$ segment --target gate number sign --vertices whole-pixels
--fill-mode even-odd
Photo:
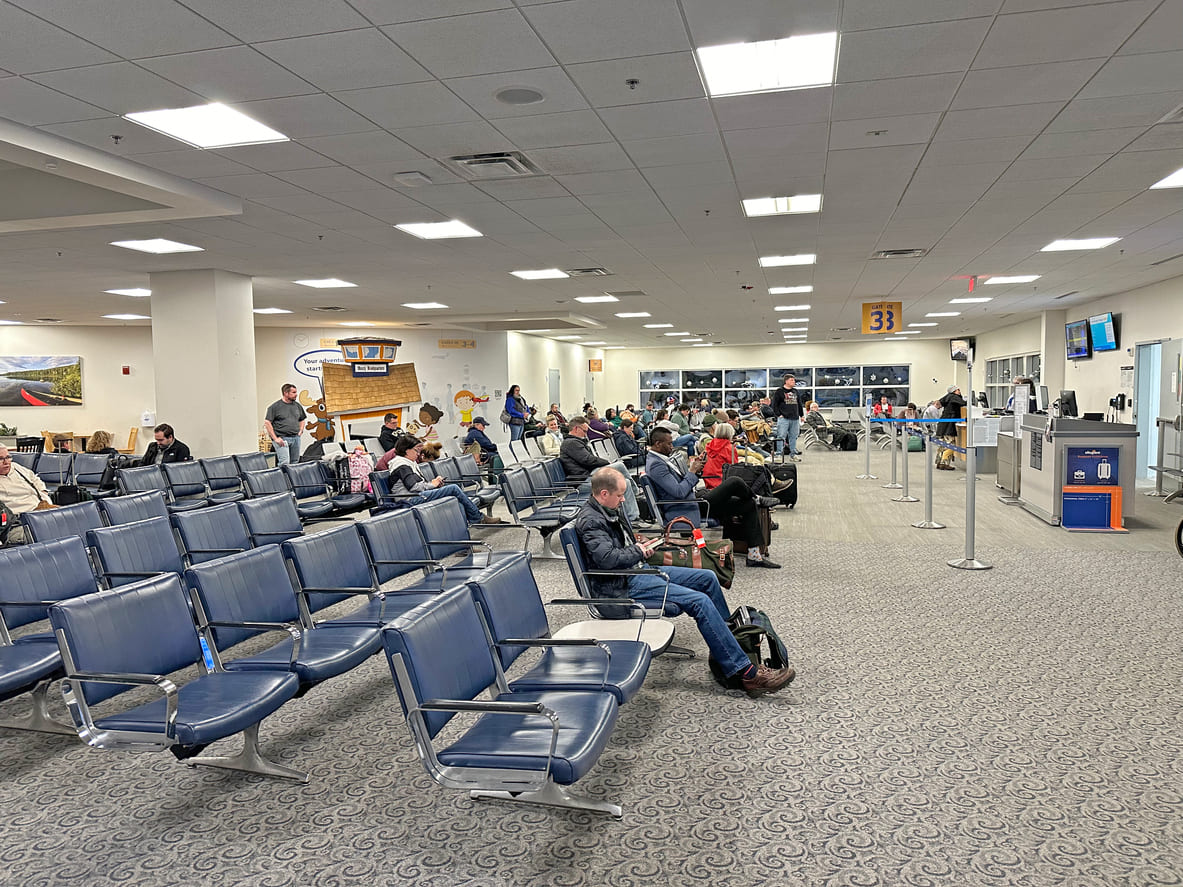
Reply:
[[[902,326],[902,302],[875,302],[862,304],[862,334],[883,334],[897,332]]]

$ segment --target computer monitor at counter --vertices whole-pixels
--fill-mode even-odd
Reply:
[[[1059,409],[1061,417],[1068,417],[1075,418],[1079,416],[1075,392],[1074,390],[1062,389],[1060,392],[1059,405]]]

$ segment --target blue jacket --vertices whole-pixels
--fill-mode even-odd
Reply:
[[[497,445],[492,442],[485,433],[478,428],[471,426],[464,440],[464,446],[468,446],[475,442],[479,443],[483,452],[488,453],[498,453]]]
[[[645,475],[653,487],[658,500],[688,500],[684,502],[659,505],[666,523],[677,517],[687,517],[696,527],[700,525],[701,514],[695,495],[695,488],[699,479],[697,475],[686,471],[684,476],[679,476],[659,454],[650,451],[646,459]]]
[[[528,407],[523,399],[511,395],[507,395],[504,407],[511,417],[525,420]]]

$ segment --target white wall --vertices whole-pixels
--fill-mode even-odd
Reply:
[[[155,408],[153,357],[151,331],[147,326],[133,327],[29,326],[0,326],[0,353],[7,355],[26,355],[81,356],[83,405],[63,407],[0,407],[0,422],[17,427],[22,435],[38,435],[42,430],[65,431],[87,434],[99,428],[113,433],[116,448],[126,447],[129,429],[134,426],[140,429],[137,449],[141,452],[151,436],[141,424],[141,413]],[[130,366],[130,375],[125,376],[120,372],[123,365]],[[158,421],[170,421],[170,417],[161,417]]]
[[[598,403],[603,406],[636,402],[638,395],[638,372],[644,370],[764,367],[881,364],[911,364],[911,400],[919,404],[944,394],[949,384],[964,384],[964,365],[950,361],[948,339],[919,339],[906,342],[850,342],[818,344],[699,348],[655,348],[609,351],[604,354],[604,387]]]
[[[547,338],[511,332],[508,336],[508,377],[511,384],[520,384],[523,396],[543,414],[549,406],[547,381],[549,369],[558,369],[560,373],[560,407],[569,416],[584,404],[589,376],[597,397],[604,386],[604,373],[589,373],[589,359],[604,358],[605,352],[598,348],[588,348]],[[606,355],[611,356],[622,352],[610,351]]]
[[[986,361],[1032,353],[1041,351],[1042,342],[1040,317],[1034,318],[976,336],[975,369],[979,366],[984,370]]]

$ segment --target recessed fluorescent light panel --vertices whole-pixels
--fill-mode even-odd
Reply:
[[[811,304],[800,304],[798,305],[791,305],[775,306],[774,310],[778,312],[785,311],[806,311],[811,309]]]
[[[751,217],[769,216],[786,214],[813,213],[819,212],[821,207],[822,195],[818,194],[806,194],[783,197],[774,197],[743,199],[742,204],[746,216]]]
[[[397,229],[422,239],[437,239],[481,237],[482,233],[458,220],[451,220],[446,222],[430,223],[413,223],[394,225]]]
[[[205,105],[182,108],[130,113],[124,117],[133,122],[198,148],[202,149],[289,141],[288,137],[221,103],[213,103]]]
[[[1118,241],[1120,237],[1101,237],[1103,238],[1080,239],[1063,239],[1054,241],[1043,247],[1040,251],[1066,251],[1102,249]]]
[[[643,327],[649,329],[655,329],[672,328],[673,324],[669,323],[651,323],[647,324],[644,324]]]
[[[797,254],[795,255],[771,256],[759,257],[759,263],[761,267],[775,267],[816,264],[816,254]]]
[[[257,314],[266,315],[289,314],[293,313],[291,310],[274,307],[269,307],[267,308],[259,308],[253,309],[253,313]]]
[[[704,341],[700,338],[686,338],[679,340],[685,343],[690,343],[700,342]]]
[[[781,329],[783,333],[804,333],[808,331],[808,327],[785,327]]]
[[[419,310],[444,309],[450,307],[442,303],[434,302],[420,302],[416,303],[402,303],[401,307]]]
[[[707,93],[713,97],[829,85],[833,84],[837,47],[837,32],[794,36],[776,40],[729,44],[698,48],[696,52]]]
[[[110,244],[115,246],[138,251],[156,254],[163,254],[204,251],[201,247],[181,243],[165,239],[158,238],[156,239],[117,241]]]
[[[525,270],[511,271],[512,275],[524,280],[558,279],[569,278],[569,274],[557,268],[549,269]]]
[[[801,286],[773,287],[769,289],[769,295],[775,295],[809,293],[813,292],[813,285],[803,285]],[[777,310],[794,310],[790,308],[777,308]]]
[[[0,324],[5,326],[10,325],[23,325],[23,322],[19,321],[8,320],[0,320]]]
[[[782,324],[803,323],[808,323],[809,319],[808,317],[800,317],[796,318],[781,318],[777,321]]]
[[[676,332],[667,332],[662,335],[670,337],[682,337],[689,336],[689,331],[680,331]]]
[[[603,350],[624,350],[625,346],[614,345],[616,346],[605,346]]]
[[[604,294],[603,295],[585,296],[576,297],[575,300],[582,303],[601,303],[616,302],[620,300],[615,296]]]
[[[148,316],[133,314],[110,314],[108,315],[103,315],[103,318],[125,321],[142,320],[147,320],[152,319]]]
[[[1178,188],[1183,187],[1183,169],[1180,169],[1150,186],[1150,189],[1161,189]]]
[[[582,336],[573,334],[571,335],[563,335],[552,337],[558,340],[576,340],[582,338]]]
[[[297,280],[293,282],[299,285],[315,288],[341,288],[356,287],[357,285],[348,281],[332,278],[326,279],[313,279]]]
[[[1040,279],[1041,275],[1037,275],[996,276],[992,276],[983,281],[983,285],[1001,285],[1029,283],[1034,281]]]
[[[690,347],[713,347],[715,343],[699,343],[698,344],[694,344]]]
[[[617,313],[614,315],[618,318],[628,319],[629,318],[642,318],[651,316],[650,312],[624,312],[622,313]]]
[[[358,321],[352,321],[348,322],[340,322],[339,325],[347,327],[372,327],[376,325],[372,322]]]
[[[602,340],[592,341],[580,342],[579,344],[587,346],[599,346],[606,345],[606,341]]]
[[[917,323],[909,323],[908,326],[917,328],[922,327],[936,327],[940,325],[935,322],[925,322],[921,323],[919,322]]]
[[[138,298],[146,298],[151,296],[151,290],[146,288],[128,288],[126,289],[112,289],[104,291],[106,293]]]
[[[950,299],[950,304],[971,304],[984,303],[992,300],[993,297],[967,297],[963,298]]]
[[[953,312],[934,312],[926,313],[925,317],[953,317],[960,316],[961,312],[955,311]]]
[[[900,336],[913,335],[917,335],[921,334],[921,330],[904,330],[896,332],[895,335]]]

